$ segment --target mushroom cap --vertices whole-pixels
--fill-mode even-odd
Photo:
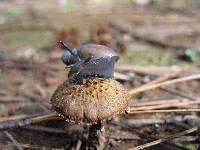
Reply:
[[[102,78],[92,77],[84,79],[83,83],[71,83],[67,80],[58,87],[54,93],[51,99],[52,107],[59,115],[63,116],[66,120],[73,121],[79,123],[94,123],[98,121],[98,120],[102,121],[107,119],[114,115],[119,114],[125,111],[128,106],[129,95],[126,89],[117,81],[110,78]]]
[[[82,45],[77,48],[76,49],[76,50],[78,54],[82,59],[86,59],[88,58],[90,54],[96,59],[105,58],[110,58],[114,57],[116,60],[116,62],[119,58],[119,55],[113,50],[110,48],[103,45],[95,44],[86,44]]]

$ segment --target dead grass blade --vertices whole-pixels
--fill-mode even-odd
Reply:
[[[167,101],[163,101],[167,103],[159,103],[159,102],[158,100],[157,104],[153,102],[152,103],[152,104],[151,103],[151,102],[147,103],[146,107],[144,104],[146,103],[143,103],[143,106],[139,106],[130,108],[131,111],[146,110],[161,109],[165,109],[173,107],[184,107],[186,108],[190,106],[191,105],[195,105],[200,104],[200,99],[191,101],[187,99],[178,99],[180,100],[173,99],[175,100]],[[149,105],[147,104],[151,104],[152,105]]]
[[[175,84],[188,81],[198,79],[200,79],[200,74],[196,74],[198,75],[193,75],[189,76],[176,79],[169,80],[164,82],[152,84],[149,85],[148,83],[144,85],[137,88],[135,88],[129,91],[130,94],[134,94],[142,92],[149,90],[150,90],[160,87],[168,85]]]
[[[200,112],[200,109],[194,109],[190,108],[192,109],[173,109],[159,110],[143,110],[133,111],[127,110],[127,112],[125,113],[130,114],[144,114],[159,113],[166,113],[181,112],[185,112],[183,113],[188,112]]]

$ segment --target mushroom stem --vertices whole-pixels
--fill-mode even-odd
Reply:
[[[105,130],[103,125],[100,120],[99,122],[98,120],[97,124],[92,124],[89,128],[88,144],[89,149],[90,148],[93,148],[99,150],[103,150],[104,148],[106,139],[105,138]]]

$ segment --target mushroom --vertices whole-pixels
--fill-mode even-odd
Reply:
[[[64,52],[63,61],[67,66],[70,65],[72,70],[68,75],[69,79],[65,81],[57,88],[52,96],[51,100],[52,108],[61,116],[66,120],[78,123],[85,123],[89,124],[89,131],[88,142],[92,139],[98,141],[96,145],[99,149],[102,149],[102,146],[105,141],[99,142],[100,138],[105,140],[103,130],[103,122],[108,119],[115,115],[119,114],[124,113],[128,106],[129,95],[126,89],[117,81],[113,79],[113,72],[114,64],[118,57],[111,49],[104,46],[92,44],[88,44],[78,47],[75,52],[67,47],[61,41],[61,44],[65,46],[69,53]],[[83,53],[88,53],[89,59],[82,56]],[[106,72],[104,73],[102,68],[104,68]],[[81,68],[87,68],[86,71]],[[105,65],[111,65],[108,67]],[[100,62],[102,63],[95,63]],[[75,67],[76,69],[72,68]],[[84,62],[87,61],[87,63]],[[73,76],[73,78],[70,77]]]

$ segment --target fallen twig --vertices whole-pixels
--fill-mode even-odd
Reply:
[[[39,116],[31,118],[32,117],[27,118],[26,116],[26,118],[22,118],[18,120],[14,120],[10,121],[10,118],[7,118],[7,120],[4,119],[4,121],[0,121],[0,130],[4,130],[9,129],[21,127],[32,124],[48,121],[53,120],[62,120],[64,119],[56,114],[52,113],[51,114]]]
[[[119,126],[124,130],[132,132],[139,134],[140,140],[156,140],[157,138],[152,134],[147,134],[141,130],[141,126],[140,125],[138,126],[139,128],[138,130],[136,126],[132,126],[135,125],[134,119],[135,120],[134,118],[132,122],[134,124],[129,123],[131,124],[124,124],[113,122],[111,122],[115,124],[113,125],[117,125]],[[160,143],[160,144],[165,147],[167,145],[172,146],[174,148],[180,148],[182,150],[188,150],[187,148],[180,146],[176,144],[172,143],[168,141],[164,141],[166,142]],[[171,117],[170,120],[172,120]],[[129,121],[129,120],[130,119],[126,120]],[[161,123],[163,123],[162,121]],[[154,122],[153,124],[155,124]]]
[[[168,141],[181,136],[192,133],[197,131],[199,129],[196,127],[194,128],[193,128],[180,132],[173,135],[168,136],[154,141],[149,143],[144,144],[133,148],[127,149],[130,150],[140,150],[156,145],[162,143],[166,141]]]

